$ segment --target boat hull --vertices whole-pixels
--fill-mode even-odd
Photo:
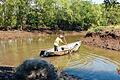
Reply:
[[[73,52],[75,52],[79,49],[81,45],[81,41],[76,41],[78,42],[75,42],[65,45],[58,47],[58,51],[54,51],[54,48],[46,50],[42,50],[40,53],[40,56],[44,57],[55,56],[59,56],[69,54]]]

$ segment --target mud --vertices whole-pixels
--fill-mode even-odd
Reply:
[[[18,30],[14,31],[0,31],[0,39],[7,40],[5,39],[10,39],[23,38],[31,37],[36,36],[40,36],[49,35],[51,33],[49,32],[42,32],[36,31],[32,32],[20,31],[16,31]]]
[[[112,30],[110,31],[104,30],[97,32],[89,32],[86,34],[84,40],[83,38],[83,43],[91,46],[94,46],[107,49],[113,50],[120,51],[120,29],[116,29],[118,30]]]
[[[37,31],[39,30],[29,32],[25,31],[17,31],[19,30],[11,31],[0,31],[0,39],[5,40],[12,39],[23,38],[27,38],[36,36],[38,36],[36,37],[49,35],[54,34],[52,35],[60,34],[64,34],[69,36],[70,35],[74,35],[72,36],[77,35],[83,35],[84,34],[85,36],[85,33],[83,32],[69,31],[71,32],[59,31],[55,31],[47,29],[42,29],[44,30],[41,30]]]

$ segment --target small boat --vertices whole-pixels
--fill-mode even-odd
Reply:
[[[43,57],[55,56],[59,56],[72,53],[72,52],[76,52],[80,47],[81,43],[81,41],[75,41],[77,42],[69,43],[69,44],[58,47],[58,51],[54,51],[54,48],[46,50],[42,50],[40,53],[40,56]]]

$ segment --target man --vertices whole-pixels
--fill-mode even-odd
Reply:
[[[54,51],[58,51],[58,46],[59,48],[60,43],[65,44],[64,40],[63,42],[64,36],[63,35],[59,35],[59,38],[58,36],[54,42]]]

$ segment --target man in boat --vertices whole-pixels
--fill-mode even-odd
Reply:
[[[62,35],[60,35],[55,39],[54,44],[54,51],[58,51],[58,46],[59,48],[60,43],[65,44],[66,44],[65,41],[65,37]],[[63,40],[64,40],[64,41],[63,42]]]

